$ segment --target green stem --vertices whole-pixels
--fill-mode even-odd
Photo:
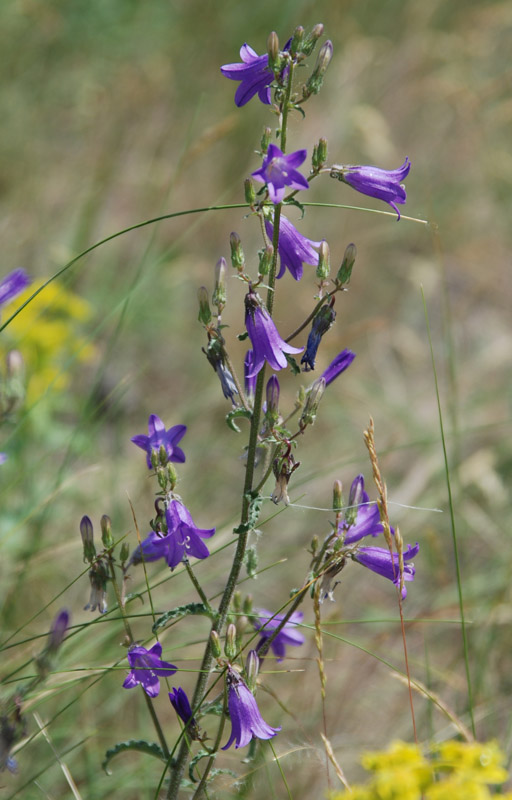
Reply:
[[[203,603],[207,609],[211,612],[213,611],[208,600],[199,583],[192,569],[188,559],[184,559],[184,564],[189,577],[200,597]]]
[[[294,339],[315,317],[323,305],[330,300],[330,298],[336,294],[340,289],[336,287],[333,291],[329,292],[323,297],[319,301],[313,310],[303,323],[291,334],[285,339],[285,342],[288,343]]]

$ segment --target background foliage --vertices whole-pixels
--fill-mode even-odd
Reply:
[[[330,388],[292,486],[291,501],[310,506],[329,506],[334,477],[348,484],[359,470],[370,476],[361,433],[372,413],[391,501],[414,506],[448,508],[433,379],[420,290],[423,284],[428,306],[447,431],[468,618],[479,738],[499,737],[510,751],[510,540],[504,520],[512,469],[510,441],[510,195],[510,44],[512,9],[509,3],[429,0],[283,2],[86,0],[8,0],[0,9],[0,61],[3,73],[0,204],[3,274],[19,264],[41,280],[96,240],[143,219],[186,208],[242,200],[242,180],[260,164],[254,154],[263,117],[255,102],[237,112],[233,103],[234,85],[221,78],[218,65],[234,61],[244,40],[261,53],[271,28],[285,41],[295,26],[323,22],[336,51],[320,98],[309,103],[307,120],[292,119],[290,145],[310,148],[319,135],[328,136],[331,160],[395,168],[407,154],[412,163],[405,214],[430,220],[429,227],[355,211],[309,210],[303,232],[318,240],[320,227],[337,265],[349,241],[357,242],[358,258],[349,293],[338,299],[338,323],[325,339],[318,366],[323,368],[343,346],[358,352],[352,369]],[[37,729],[32,712],[54,721],[47,730],[58,753],[74,747],[64,759],[83,797],[154,797],[154,764],[146,756],[119,756],[110,778],[99,767],[106,749],[137,726],[137,736],[152,735],[141,699],[120,690],[125,671],[121,623],[82,612],[89,591],[82,567],[78,522],[83,514],[110,514],[117,534],[137,543],[127,495],[134,504],[142,534],[152,513],[152,488],[129,436],[144,432],[148,414],[157,412],[168,425],[187,423],[186,462],[179,475],[197,524],[218,527],[217,546],[231,543],[242,483],[241,440],[223,425],[228,406],[200,349],[204,342],[196,311],[196,286],[209,282],[218,256],[228,256],[228,232],[238,230],[247,254],[257,242],[255,227],[234,210],[162,222],[109,243],[71,269],[59,286],[79,296],[88,312],[67,316],[68,335],[77,345],[64,353],[49,353],[46,385],[2,435],[9,460],[2,468],[0,578],[3,640],[15,633],[1,659],[7,692],[32,667],[8,676],[34,654],[58,607],[70,607],[76,628],[45,691],[28,704],[31,734]],[[360,750],[383,747],[391,737],[411,735],[406,692],[379,658],[403,667],[396,604],[392,589],[354,567],[344,573],[336,605],[325,607],[328,736],[348,777],[357,777]],[[406,604],[412,672],[464,718],[467,703],[448,515],[391,507],[406,542],[421,542],[416,579]],[[313,796],[326,786],[320,701],[313,635],[268,682],[287,710],[276,746],[293,797]],[[327,515],[301,509],[265,507],[260,568],[278,565],[243,585],[259,605],[278,608],[303,578],[311,536],[326,532]],[[69,797],[69,787],[47,741],[40,735],[18,754],[19,775],[1,774],[7,797]],[[164,658],[193,671],[206,620],[173,628],[164,639]],[[0,346],[20,348],[60,314],[58,295],[48,293],[38,306],[24,311],[25,326],[8,329]],[[182,575],[151,564],[151,579],[164,581],[152,596],[157,611],[195,599]],[[447,719],[420,698],[416,700],[420,738],[449,735]],[[309,308],[313,284],[303,279],[295,308],[280,300],[276,319],[283,330]],[[307,199],[359,204],[360,198],[336,182],[324,180]],[[277,769],[258,764],[253,796],[282,796]],[[213,595],[221,589],[226,560],[220,555],[197,565]],[[241,289],[234,280],[225,317],[233,334],[242,330]],[[177,723],[164,695],[160,703],[168,730]],[[277,707],[269,699],[265,718],[275,725]],[[149,614],[148,603],[133,603],[132,614]],[[235,793],[230,777],[223,777],[223,797]],[[40,364],[28,360],[29,380],[36,380]],[[142,586],[140,573],[134,573],[134,591]]]

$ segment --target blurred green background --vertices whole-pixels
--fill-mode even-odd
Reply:
[[[260,164],[257,150],[262,128],[275,120],[257,100],[238,110],[232,101],[236,84],[221,77],[219,65],[236,61],[244,40],[261,54],[273,28],[283,44],[297,26],[323,22],[335,53],[321,94],[306,105],[307,119],[291,117],[289,149],[311,148],[321,135],[329,140],[329,161],[395,168],[410,156],[405,215],[429,220],[429,226],[355,210],[310,209],[300,230],[313,239],[327,238],[336,268],[349,241],[357,243],[358,257],[349,292],[337,298],[338,322],[322,343],[318,364],[322,369],[343,346],[358,353],[352,368],[328,390],[318,421],[301,446],[290,497],[296,504],[327,507],[335,477],[347,486],[358,471],[372,477],[361,435],[371,413],[391,502],[443,510],[444,514],[391,506],[406,543],[420,542],[416,579],[405,606],[411,671],[469,724],[448,501],[432,367],[420,286],[428,307],[449,452],[469,635],[478,738],[498,737],[508,753],[511,745],[510,525],[505,519],[512,469],[510,355],[511,78],[512,4],[505,2],[391,0],[294,2],[82,0],[5,0],[0,9],[1,118],[0,165],[1,275],[20,265],[38,280],[48,277],[80,251],[118,230],[167,212],[243,200],[243,179]],[[109,242],[76,264],[57,285],[88,304],[73,312],[49,291],[2,334],[2,352],[16,346],[27,358],[28,397],[24,407],[2,429],[1,449],[10,455],[1,472],[0,577],[3,639],[18,644],[2,653],[3,698],[33,666],[10,675],[38,651],[39,641],[59,607],[70,607],[77,630],[64,647],[57,672],[25,708],[30,736],[38,729],[32,712],[40,713],[57,753],[73,748],[64,758],[82,798],[153,798],[160,767],[146,756],[119,756],[109,778],[99,767],[106,748],[124,738],[154,738],[141,696],[120,690],[125,673],[122,624],[107,617],[85,630],[88,583],[83,567],[78,524],[82,515],[110,514],[116,534],[137,543],[128,499],[132,500],[142,535],[152,514],[153,485],[129,437],[146,431],[147,416],[156,412],[168,425],[188,424],[179,490],[200,527],[218,527],[217,545],[230,543],[240,504],[245,436],[229,432],[223,421],[229,407],[201,350],[205,337],[197,320],[196,287],[211,286],[216,259],[229,255],[228,233],[236,229],[253,264],[260,242],[255,222],[232,210],[164,221]],[[379,658],[403,669],[402,647],[393,588],[356,565],[345,571],[335,604],[324,606],[327,693],[326,732],[348,778],[358,777],[358,753],[412,735],[406,690]],[[321,796],[327,785],[316,649],[311,631],[306,644],[264,681],[289,712],[259,692],[265,719],[284,728],[274,743],[293,797]],[[258,606],[278,609],[306,576],[310,538],[329,532],[328,513],[264,506],[259,568],[275,566],[242,586]],[[69,797],[69,786],[48,742],[41,734],[18,752],[19,774],[0,776],[7,798]],[[279,283],[276,317],[280,331],[289,331],[311,308],[315,285],[308,267],[299,286],[288,275]],[[208,621],[195,619],[163,635],[164,657],[193,673]],[[419,695],[415,701],[420,740],[454,734],[446,717]],[[157,611],[197,599],[179,569],[152,594]],[[307,199],[384,208],[327,178],[313,186]],[[253,797],[285,797],[284,785],[267,749],[267,764],[257,763]],[[221,591],[232,546],[197,566],[197,574],[211,596]],[[241,284],[230,280],[226,320],[232,338],[243,329]],[[163,690],[158,705],[172,742],[177,725]],[[232,777],[219,777],[219,797],[237,796]],[[240,773],[250,770],[233,751],[224,761]],[[291,377],[281,385],[290,405],[298,385]],[[157,563],[149,571],[153,582],[170,577]],[[147,619],[134,620],[136,636],[148,636]],[[130,605],[133,614],[149,614],[148,601]],[[179,684],[191,690],[194,675],[182,673]],[[232,355],[239,364],[245,348],[235,341]],[[305,604],[305,621],[312,625],[312,609]],[[133,591],[144,585],[134,570]],[[103,671],[120,660],[120,671]]]

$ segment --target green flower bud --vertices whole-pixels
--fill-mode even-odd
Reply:
[[[264,154],[268,153],[267,152],[270,141],[272,135],[272,131],[270,127],[265,127],[261,140],[261,149]]]
[[[259,261],[259,265],[258,270],[260,276],[266,276],[270,271],[274,253],[273,246],[269,244],[264,248],[258,251]]]
[[[307,398],[306,403],[299,422],[300,429],[303,430],[307,425],[314,424],[318,409],[319,404],[325,390],[326,383],[324,378],[319,378],[312,385]]]
[[[342,482],[339,480],[335,480],[333,487],[333,511],[337,512],[341,511],[343,507],[342,490]]]
[[[120,553],[120,561],[124,564],[128,558],[130,553],[130,549],[127,543],[123,542],[121,546]]]
[[[222,653],[220,639],[218,633],[215,631],[211,631],[210,636],[210,640],[212,653],[215,659],[219,659]]]
[[[233,607],[234,611],[238,614],[241,613],[242,609],[242,597],[240,592],[236,590],[233,596]]]
[[[323,79],[333,55],[333,49],[332,42],[328,40],[322,46],[318,54],[317,61],[314,70],[306,84],[305,90],[308,96],[312,94],[318,94],[323,84]]]
[[[114,545],[114,539],[112,535],[111,522],[110,518],[106,515],[102,515],[100,522],[102,541],[105,548],[108,549],[112,548]]]
[[[230,662],[234,660],[236,656],[238,651],[237,642],[237,634],[235,625],[231,623],[227,626],[225,641],[224,651],[227,658]]]
[[[225,305],[227,297],[226,292],[226,261],[222,256],[217,263],[215,269],[215,286],[212,298],[212,304],[218,308],[220,314]]]
[[[327,160],[327,140],[324,138],[320,138],[319,142],[314,147],[312,159],[312,164],[314,169],[321,169],[325,164]]]
[[[280,61],[279,40],[276,32],[272,31],[269,35],[267,41],[268,65],[273,72],[280,71]]]
[[[251,595],[249,595],[244,598],[243,605],[243,612],[247,615],[251,615],[253,606],[253,600]]]
[[[290,47],[290,52],[292,56],[294,56],[301,51],[305,33],[305,29],[301,26],[298,26],[295,30],[292,39]]]
[[[330,273],[330,250],[328,244],[325,240],[322,240],[320,245],[319,254],[319,261],[318,265],[316,269],[316,274],[319,279],[323,280],[327,279]]]
[[[319,38],[323,35],[324,28],[323,24],[316,24],[311,31],[311,32],[304,37],[300,50],[305,56],[309,56],[313,51]]]
[[[236,232],[231,232],[230,237],[231,261],[233,268],[237,269],[239,272],[242,271],[245,265],[245,258],[244,253],[242,247],[240,238]]]
[[[252,207],[254,206],[256,195],[253,183],[249,177],[244,180],[244,185],[245,199],[248,204]]]
[[[352,271],[355,261],[357,253],[356,245],[352,243],[346,247],[343,260],[336,277],[336,284],[341,285],[348,284],[350,281]]]
[[[260,665],[260,660],[255,650],[251,650],[247,657],[245,669],[247,685],[252,692],[255,689]]]
[[[199,310],[198,319],[202,324],[206,326],[211,323],[212,317],[209,302],[207,289],[202,285],[198,290],[198,294]]]

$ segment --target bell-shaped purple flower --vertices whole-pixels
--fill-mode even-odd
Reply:
[[[298,626],[303,620],[303,612],[298,611],[293,613],[283,628],[271,643],[270,648],[276,657],[278,662],[282,661],[286,654],[286,646],[299,646],[303,644],[305,640],[304,636],[298,628]],[[277,614],[273,615],[265,609],[260,609],[256,611],[258,617],[254,624],[255,630],[261,633],[262,637],[258,643],[256,649],[258,651],[272,634],[283,619],[284,614]]]
[[[185,556],[192,556],[199,559],[203,559],[209,556],[209,551],[202,539],[209,538],[215,534],[215,528],[209,529],[201,529],[196,526],[187,507],[174,498],[167,507],[165,516],[168,529],[165,539],[167,543],[165,557],[171,570],[181,562]]]
[[[178,444],[185,434],[187,429],[185,425],[178,425],[166,430],[163,421],[155,414],[151,414],[148,423],[148,435],[136,435],[130,439],[137,446],[146,451],[147,459],[147,465],[149,469],[153,468],[151,457],[153,451],[156,451],[158,457],[160,449],[163,445],[167,454],[167,461],[181,463],[185,463],[185,455]]]
[[[338,178],[348,184],[361,193],[387,202],[396,212],[400,220],[400,212],[396,204],[406,204],[406,193],[405,188],[401,183],[409,173],[411,164],[407,156],[400,168],[393,170],[386,170],[373,166],[334,166],[331,171],[331,175]]]
[[[261,168],[252,173],[252,177],[256,180],[267,185],[270,199],[274,204],[282,203],[287,187],[297,190],[309,189],[308,180],[296,169],[303,163],[307,156],[307,150],[299,150],[287,155],[283,153],[277,145],[270,143]]]
[[[26,271],[21,268],[17,268],[6,275],[0,282],[0,306],[1,306],[9,302],[26,288],[30,284],[32,280]]]
[[[347,349],[344,349],[338,354],[320,376],[324,378],[327,386],[331,383],[343,372],[348,368],[356,356],[353,352]]]
[[[127,656],[131,669],[123,684],[123,688],[129,689],[134,688],[137,684],[141,684],[147,695],[151,697],[155,697],[159,694],[160,688],[159,676],[166,677],[173,674],[178,670],[175,666],[167,662],[161,660],[162,646],[158,641],[149,651],[142,646],[135,645],[131,647],[127,654]]]
[[[270,86],[274,78],[273,72],[268,66],[268,54],[260,56],[248,45],[244,44],[240,50],[241,63],[226,64],[220,68],[223,75],[232,80],[241,82],[235,93],[235,103],[239,107],[245,105],[257,93],[261,102],[265,104],[271,104],[271,93]]]
[[[228,707],[232,728],[229,740],[222,749],[226,750],[235,742],[235,748],[247,746],[253,737],[261,739],[269,739],[282,729],[272,727],[263,720],[254,697],[240,675],[230,667],[227,667],[226,679],[228,690]]]
[[[356,561],[371,570],[393,582],[396,586],[400,585],[399,557],[397,553],[391,554],[388,549],[371,546],[366,547],[360,547],[352,557]],[[415,546],[409,545],[403,554],[404,566],[404,581],[410,581],[414,580],[415,570],[414,564],[408,562],[419,552],[419,546],[417,542]],[[404,584],[402,592],[402,599],[406,598],[407,592]]]
[[[285,216],[281,215],[280,219],[279,232],[278,252],[280,259],[280,268],[277,278],[282,278],[287,267],[295,280],[300,280],[303,273],[303,262],[317,267],[319,260],[319,255],[314,248],[320,247],[321,241],[309,240],[300,233]],[[271,241],[273,237],[273,223],[265,219],[265,226],[267,234]]]
[[[272,369],[277,371],[286,367],[287,363],[284,353],[295,354],[302,352],[304,348],[296,348],[288,344],[281,338],[273,321],[266,308],[262,306],[260,299],[256,293],[251,291],[246,295],[245,302],[246,314],[245,323],[253,348],[253,364],[252,373],[246,377],[250,378],[257,374],[263,366],[266,359]]]
[[[136,548],[133,552],[130,558],[129,565],[137,565],[143,562],[152,562],[166,557],[168,548],[168,543],[167,536],[161,533],[151,531],[147,536]]]
[[[362,475],[358,475],[354,480],[351,487],[349,499],[349,506],[338,528],[338,535],[343,536],[344,544],[349,545],[367,536],[375,537],[384,532],[377,503],[369,503],[369,497],[364,488],[364,479]]]

